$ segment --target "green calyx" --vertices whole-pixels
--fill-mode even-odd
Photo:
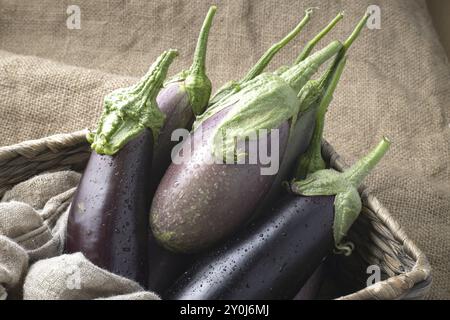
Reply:
[[[217,9],[214,5],[209,10],[202,27],[197,44],[194,56],[194,61],[185,79],[184,84],[185,89],[189,96],[192,109],[195,115],[199,115],[203,113],[208,104],[209,99],[211,94],[212,86],[210,79],[206,76],[206,68],[205,64],[206,60],[207,44],[209,33],[212,23],[212,21]]]
[[[245,82],[250,80],[262,73],[267,66],[272,60],[274,56],[301,32],[304,27],[310,20],[311,16],[313,12],[313,8],[310,8],[305,11],[305,16],[295,28],[279,42],[275,44],[265,53],[251,70],[247,74],[240,82]]]
[[[119,151],[125,144],[138,135],[146,128],[151,129],[155,142],[159,135],[159,131],[163,124],[165,119],[164,115],[159,109],[156,102],[156,98],[161,88],[169,67],[178,53],[176,50],[169,50],[162,53],[152,65],[147,73],[136,85],[126,88],[120,88],[105,96],[104,101],[104,108],[97,129],[87,135],[87,139],[91,144],[91,148],[99,154],[113,155]]]
[[[193,111],[194,115],[201,115],[207,107],[211,94],[212,88],[212,84],[206,73],[206,57],[209,34],[212,24],[213,19],[217,10],[215,6],[210,7],[201,29],[195,50],[193,63],[190,68],[179,73],[166,82],[165,85],[175,82],[182,82],[184,90],[187,92],[190,104]]]
[[[213,145],[213,155],[218,159],[232,159],[237,160],[245,154],[237,154],[236,145],[236,140],[241,141],[253,134],[257,134],[262,129],[270,130],[278,128],[285,121],[296,117],[298,112],[299,102],[296,92],[279,77],[271,74],[265,73],[251,81],[251,85],[248,86],[230,97],[220,101],[216,109],[222,110],[222,107],[232,106],[230,110],[217,127],[212,141]]]
[[[263,55],[258,61],[247,73],[241,80],[237,81],[232,81],[228,82],[218,90],[216,94],[212,97],[209,104],[210,106],[215,104],[229,95],[240,90],[243,84],[253,79],[262,73],[267,66],[272,60],[275,55],[300,33],[306,24],[310,21],[313,10],[314,9],[310,8],[305,11],[305,15],[304,17],[295,28],[280,41],[271,46]]]
[[[333,229],[333,234],[336,247],[337,250],[346,254],[350,254],[352,249],[351,245],[342,242],[351,226],[355,222],[361,211],[362,206],[361,199],[357,190],[364,179],[380,161],[389,149],[391,144],[389,140],[385,137],[370,153],[361,159],[350,168],[341,173],[332,169],[316,171],[308,176],[305,180],[295,181],[291,184],[291,190],[296,194],[304,196],[335,196],[334,206],[335,214]]]
[[[239,91],[226,97],[207,110],[202,116],[198,117],[193,127],[195,130],[210,117],[224,109],[230,107],[230,111],[222,118],[219,124],[215,127],[212,142],[213,146],[212,150],[215,157],[219,159],[235,159],[240,157],[236,149],[236,141],[242,141],[248,137],[259,133],[261,129],[269,130],[278,128],[286,121],[291,121],[291,126],[296,123],[299,114],[307,110],[311,103],[319,94],[316,86],[311,86],[303,91],[300,91],[310,78],[320,66],[338,52],[342,45],[337,42],[306,59],[302,66],[289,70],[292,81],[286,81],[283,77],[268,73],[264,73],[242,85]]]

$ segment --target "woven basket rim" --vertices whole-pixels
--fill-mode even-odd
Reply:
[[[65,133],[57,134],[42,138],[31,140],[27,140],[13,145],[0,147],[0,167],[3,163],[22,155],[27,158],[31,158],[38,154],[49,150],[55,153],[63,149],[67,148],[68,145],[77,145],[86,142],[86,136],[88,129],[82,130],[70,133]]]
[[[391,277],[386,280],[373,285],[351,294],[338,298],[338,300],[381,299],[396,299],[415,298],[414,293],[410,294],[416,287],[420,288],[421,294],[415,296],[422,297],[424,293],[429,289],[432,280],[431,273],[431,267],[427,258],[425,255],[406,234],[400,225],[393,217],[385,206],[363,186],[360,190],[363,202],[369,206],[370,208],[389,230],[403,245],[408,254],[415,260],[414,265],[410,271]],[[86,143],[86,137],[87,129],[75,132],[58,134],[38,139],[25,141],[11,146],[0,147],[0,166],[18,157],[32,158],[39,154],[49,151],[55,153],[68,147]],[[327,141],[323,141],[322,148],[324,156],[333,168],[340,171],[348,167],[342,158]]]

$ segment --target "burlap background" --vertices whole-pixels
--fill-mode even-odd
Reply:
[[[330,38],[344,39],[369,4],[379,4],[382,11],[381,30],[367,30],[352,49],[345,73],[328,116],[326,137],[350,162],[362,155],[384,135],[388,135],[394,143],[392,150],[368,181],[374,192],[387,206],[431,260],[434,272],[434,283],[430,298],[450,298],[450,67],[436,35],[423,0],[376,1],[372,0],[256,1],[217,1],[218,11],[211,34],[208,56],[208,72],[216,87],[228,80],[239,78],[270,44],[279,39],[299,21],[306,7],[320,7],[306,30],[275,58],[272,68],[292,60],[306,41],[340,10],[345,10],[347,16]],[[81,30],[69,30],[66,26],[66,8],[75,1],[53,1],[0,0],[0,50],[0,88],[0,112],[1,118],[0,145],[6,145],[59,132],[68,132],[93,125],[100,111],[102,96],[112,89],[131,82],[133,77],[140,76],[159,53],[169,47],[179,48],[181,54],[171,71],[175,72],[189,65],[200,25],[212,1],[76,1],[81,10]]]

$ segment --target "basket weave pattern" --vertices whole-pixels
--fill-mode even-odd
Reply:
[[[431,269],[426,257],[408,237],[383,205],[363,187],[360,189],[363,202],[362,213],[350,232],[349,237],[356,245],[356,254],[361,264],[380,266],[384,280],[361,290],[340,298],[344,300],[391,299],[422,299],[431,286]],[[86,164],[91,150],[86,140],[86,131],[80,131],[69,134],[61,134],[37,140],[27,141],[16,145],[0,148],[0,197],[14,185],[42,172],[72,169],[82,171]],[[323,153],[324,157],[331,167],[341,171],[346,167],[345,163],[328,143],[323,142]]]

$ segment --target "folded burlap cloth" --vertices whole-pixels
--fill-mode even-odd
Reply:
[[[217,1],[218,9],[211,32],[207,60],[207,71],[216,88],[230,79],[239,79],[267,48],[297,24],[307,7],[320,7],[299,37],[277,55],[270,69],[290,63],[301,50],[301,46],[324,26],[340,11],[345,10],[345,18],[319,46],[323,46],[333,39],[345,39],[370,4],[380,7],[380,29],[366,30],[351,48],[347,65],[327,117],[326,138],[344,158],[351,162],[363,155],[386,134],[394,142],[391,150],[367,181],[367,185],[399,221],[409,235],[427,255],[432,265],[434,282],[429,298],[450,298],[450,68],[445,54],[436,34],[424,0],[283,0],[243,0]],[[81,29],[68,29],[66,25],[68,2],[61,1],[0,0],[0,50],[0,89],[0,145],[8,145],[22,141],[94,126],[102,107],[102,97],[111,90],[131,83],[145,72],[153,60],[166,48],[177,48],[181,53],[171,68],[172,74],[190,66],[199,28],[211,2],[201,0],[143,1],[77,1],[81,14]]]
[[[158,299],[157,295],[146,291],[135,282],[111,273],[94,265],[85,258],[82,253],[68,254],[63,254],[69,205],[81,175],[70,170],[39,175],[17,185],[5,193],[0,203],[0,300],[5,298],[26,299],[143,299],[149,300]]]

